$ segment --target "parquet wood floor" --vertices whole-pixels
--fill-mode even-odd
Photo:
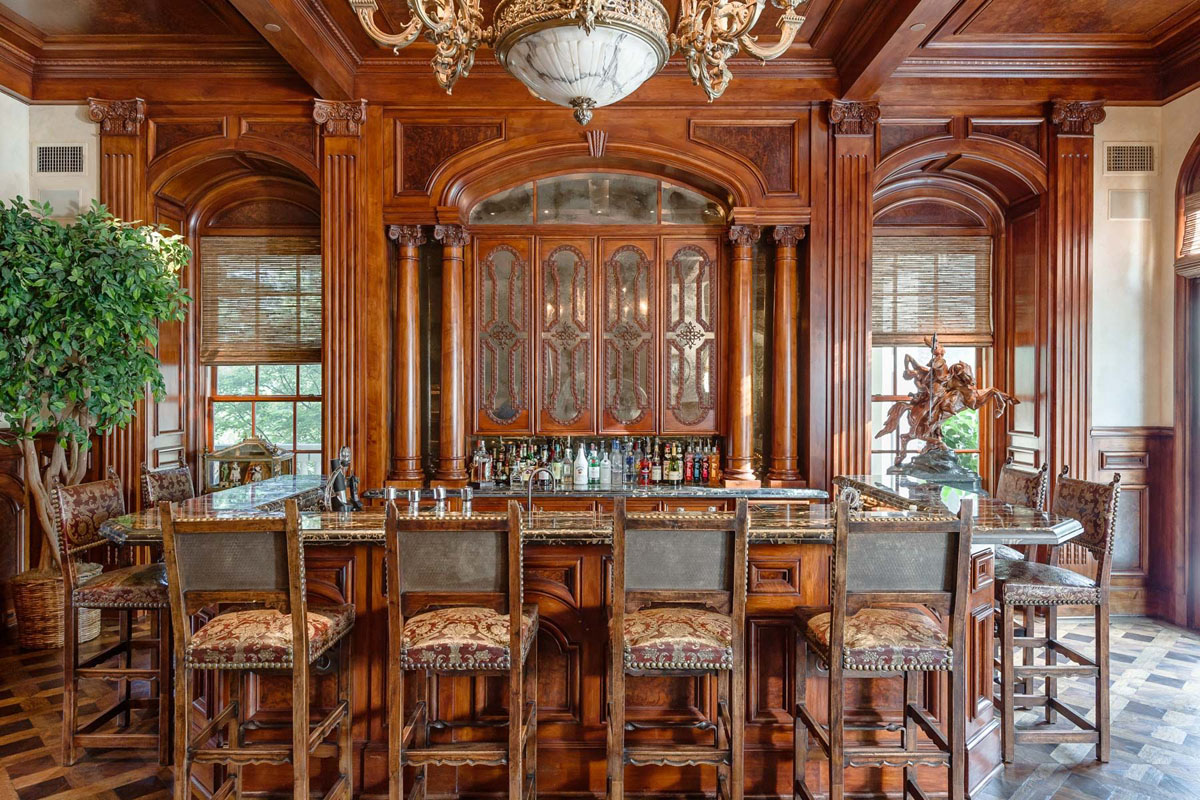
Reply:
[[[1089,748],[1078,744],[1017,746],[1017,762],[990,783],[976,800],[1200,800],[1200,635],[1144,618],[1113,618],[1112,625],[1114,752],[1111,764],[1097,765]],[[0,800],[166,800],[170,796],[171,770],[158,767],[151,752],[89,750],[75,767],[60,767],[61,689],[60,651],[22,652],[10,645],[0,647]],[[113,691],[107,684],[84,682],[84,715],[109,705]],[[1059,627],[1087,653],[1094,635],[1091,622],[1066,620]],[[1090,685],[1063,679],[1060,695],[1078,707],[1091,708]],[[84,646],[86,656],[114,636],[111,626],[100,640]]]

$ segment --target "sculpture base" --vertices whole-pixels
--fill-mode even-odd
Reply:
[[[925,480],[940,485],[984,495],[981,479],[979,475],[961,465],[956,455],[948,449],[938,448],[922,454],[903,464],[888,469],[888,474],[898,475]]]

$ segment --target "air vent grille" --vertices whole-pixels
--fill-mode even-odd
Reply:
[[[1155,170],[1155,149],[1153,145],[1140,143],[1114,143],[1106,145],[1106,163],[1105,170],[1106,174],[1152,174]]]
[[[84,173],[84,145],[38,145],[36,155],[36,170],[38,174],[55,173]]]

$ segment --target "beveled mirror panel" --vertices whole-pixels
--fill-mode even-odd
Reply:
[[[715,240],[667,240],[664,285],[664,338],[665,386],[663,430],[679,432],[715,432],[717,399],[716,344],[717,274],[715,260],[718,245]]]
[[[578,224],[601,225],[626,224],[640,225],[657,223],[659,182],[654,179],[617,173],[592,173],[567,175],[538,180],[536,195],[538,224]]]
[[[540,239],[538,243],[539,263],[538,292],[540,413],[538,423],[538,431],[559,432],[588,432],[594,429],[592,402],[594,327],[592,310],[594,284],[592,260],[593,240]]]
[[[602,244],[603,260],[603,318],[601,371],[603,390],[602,433],[655,431],[656,363],[655,321],[656,311],[656,241],[651,239],[634,241],[622,240],[604,240]]]
[[[529,242],[524,239],[499,240],[482,238],[476,242],[477,263],[476,284],[478,407],[479,411],[478,426],[480,430],[501,430],[515,432],[530,432],[528,409],[529,405],[530,311],[528,304],[530,295]]]

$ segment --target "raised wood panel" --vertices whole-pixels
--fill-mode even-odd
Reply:
[[[1044,120],[1016,119],[1011,120],[982,118],[971,118],[970,123],[970,132],[971,136],[995,137],[1014,143],[1041,157],[1045,153]]]
[[[884,120],[878,126],[878,145],[879,157],[882,158],[905,146],[922,140],[950,136],[950,120]]]
[[[396,144],[397,182],[395,194],[426,192],[437,168],[449,158],[478,145],[504,138],[504,124],[495,120],[473,122],[464,120],[450,123],[396,122],[395,140]]]
[[[250,116],[241,116],[240,121],[240,137],[265,140],[303,154],[309,159],[315,161],[317,156],[317,127],[306,121],[292,121]]]
[[[155,158],[177,147],[196,140],[212,138],[223,138],[226,134],[226,116],[212,117],[172,118],[152,120],[150,127],[150,158]]]
[[[762,178],[767,193],[791,194],[795,192],[797,184],[798,145],[807,139],[798,130],[801,123],[761,121],[737,122],[701,122],[693,120],[690,131],[691,139],[719,148],[750,163]]]

